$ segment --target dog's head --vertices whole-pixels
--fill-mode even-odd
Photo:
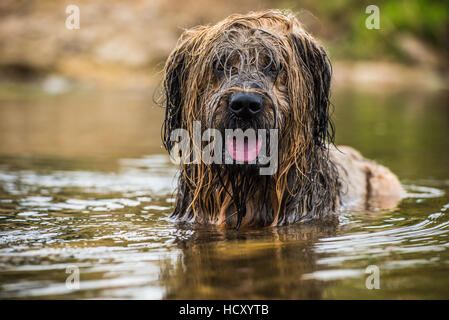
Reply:
[[[277,149],[279,170],[276,174],[273,190],[276,195],[278,213],[282,199],[287,183],[287,177],[292,167],[300,175],[313,179],[313,168],[317,151],[326,149],[326,141],[333,140],[333,130],[329,117],[329,94],[331,74],[331,67],[325,51],[304,29],[293,15],[277,11],[267,11],[238,15],[233,15],[213,26],[201,26],[185,31],[166,63],[164,82],[166,106],[166,116],[163,129],[164,146],[170,151],[174,145],[170,135],[174,129],[183,128],[193,135],[193,122],[199,121],[205,129],[213,127],[224,134],[222,142],[233,159],[238,161],[249,162],[258,157],[263,137],[247,138],[239,142],[223,133],[227,129],[278,129]],[[239,179],[240,187],[232,187],[232,197],[238,197],[237,193],[248,193],[252,186],[244,183],[249,175],[248,166],[227,165],[224,171],[228,173],[227,177],[218,172],[218,178],[208,178],[208,188],[217,180],[223,185]],[[184,175],[192,189],[202,186],[200,172],[204,177],[211,169],[198,164],[196,170],[184,165]],[[202,200],[198,193],[191,201]],[[243,172],[240,178],[230,177]],[[247,196],[241,195],[239,202]],[[289,192],[296,192],[293,187]]]
[[[283,143],[289,148],[295,145],[313,143],[323,147],[327,137],[332,138],[332,130],[329,130],[329,94],[331,71],[329,60],[324,50],[303,28],[294,16],[276,11],[261,12],[245,15],[234,15],[213,26],[203,26],[187,30],[180,39],[177,46],[166,63],[164,84],[166,95],[166,116],[163,137],[166,148],[171,149],[170,133],[173,129],[182,128],[189,130],[194,120],[198,120],[208,128],[228,129],[242,128],[240,129],[278,128],[281,139],[279,149],[283,149]]]

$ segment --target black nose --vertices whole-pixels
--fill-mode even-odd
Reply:
[[[248,119],[258,114],[262,109],[263,104],[263,100],[262,96],[256,93],[237,92],[230,98],[229,103],[229,108],[232,113],[239,117]]]

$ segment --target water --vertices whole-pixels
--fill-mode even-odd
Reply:
[[[353,145],[366,156],[390,167],[400,178],[408,195],[394,210],[346,212],[341,216],[339,225],[318,223],[257,230],[227,231],[211,227],[178,225],[168,218],[173,206],[176,168],[170,163],[160,143],[160,127],[164,112],[151,104],[151,97],[138,95],[82,94],[51,96],[21,93],[22,97],[5,97],[0,102],[0,298],[142,298],[147,299],[194,298],[281,298],[296,299],[371,298],[375,299],[432,298],[449,298],[449,120],[448,93],[407,92],[384,95],[353,92],[335,92],[334,97],[337,143]],[[366,289],[367,266],[379,267],[380,290]],[[80,281],[78,289],[71,280],[77,273]]]

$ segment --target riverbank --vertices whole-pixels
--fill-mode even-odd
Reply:
[[[143,70],[135,71],[122,68],[107,68],[103,66],[97,66],[79,61],[79,65],[75,64],[66,70],[68,72],[44,74],[28,80],[3,77],[0,81],[0,99],[30,98],[42,95],[58,95],[73,92],[90,92],[95,91],[103,93],[120,92],[128,93],[147,94],[153,92],[157,95],[161,88],[162,66],[155,67],[150,70]],[[420,66],[410,66],[388,62],[374,62],[370,61],[358,62],[336,61],[333,65],[333,71],[332,90],[353,90],[375,92],[408,91],[420,91],[425,92],[432,91],[449,90],[449,74],[432,69]]]

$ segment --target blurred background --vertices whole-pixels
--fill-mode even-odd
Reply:
[[[306,0],[141,0],[119,1],[82,0],[72,1],[28,0],[1,0],[0,5],[0,161],[7,161],[15,166],[25,160],[30,161],[55,159],[60,164],[63,159],[73,161],[80,159],[81,163],[92,165],[98,159],[114,160],[129,156],[138,157],[143,154],[166,153],[161,147],[160,130],[164,112],[157,103],[160,99],[162,70],[166,59],[184,29],[201,24],[215,23],[231,14],[274,8],[290,10],[296,14],[307,30],[323,43],[333,63],[332,99],[335,109],[334,118],[337,122],[337,143],[352,143],[370,156],[382,155],[381,149],[377,150],[364,140],[357,140],[350,130],[345,135],[345,127],[354,127],[358,121],[369,138],[374,137],[376,145],[399,150],[390,139],[385,143],[372,133],[385,134],[385,121],[380,119],[374,123],[376,129],[366,130],[362,120],[372,120],[371,108],[377,116],[382,107],[387,107],[385,118],[392,118],[390,105],[407,108],[405,114],[413,114],[419,119],[417,111],[429,104],[440,105],[446,111],[449,74],[449,7],[447,1],[429,0],[378,1],[374,4],[379,8],[380,29],[368,29],[364,23],[371,13],[365,13],[370,1],[348,0],[328,1]],[[76,5],[80,12],[80,28],[71,30],[66,27],[66,21],[70,14],[65,11],[69,5]],[[349,108],[353,108],[358,115],[356,120],[354,112],[348,113]],[[402,137],[395,144],[404,143]],[[391,130],[400,130],[396,124]]]
[[[447,86],[449,36],[449,13],[447,1],[423,0],[376,1],[342,0],[335,1],[295,0],[153,0],[109,1],[91,0],[63,1],[41,0],[3,0],[0,4],[0,77],[2,81],[2,97],[9,89],[4,83],[27,81],[39,82],[48,93],[59,93],[75,86],[119,89],[146,90],[158,83],[164,61],[183,29],[202,24],[216,23],[230,14],[273,8],[288,9],[296,13],[308,30],[324,43],[335,66],[335,85],[383,86],[382,90],[391,86],[423,87],[433,89]],[[69,30],[64,26],[67,15],[65,9],[70,3],[80,7],[80,30]],[[380,30],[365,28],[365,20],[370,15],[364,12],[369,4],[376,4],[380,10]]]
[[[75,1],[25,0],[1,0],[0,8],[0,155],[34,159],[40,156],[53,158],[100,157],[113,158],[163,152],[160,141],[160,128],[163,118],[163,111],[156,102],[161,95],[160,84],[164,62],[183,30],[201,24],[215,23],[231,14],[273,8],[287,9],[295,13],[310,32],[324,44],[333,64],[333,100],[336,112],[343,112],[343,105],[352,105],[356,91],[370,93],[354,108],[368,118],[366,105],[408,104],[445,104],[448,85],[449,9],[447,1],[430,0],[376,1],[380,15],[380,29],[366,29],[365,22],[368,16],[366,9],[372,2],[355,0],[322,1],[310,0],[297,1],[289,0],[138,0],[122,1],[79,0]],[[80,29],[66,29],[66,8],[74,3],[80,12]],[[20,161],[14,157],[14,165]]]

